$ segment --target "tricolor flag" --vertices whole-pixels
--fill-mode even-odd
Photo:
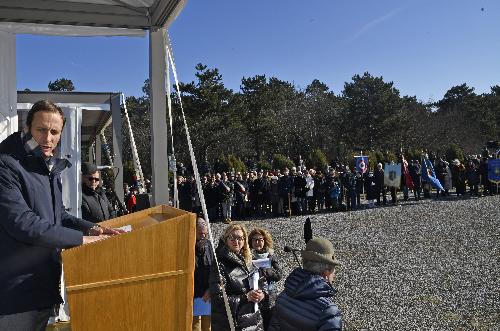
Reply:
[[[422,160],[421,175],[422,180],[430,182],[432,186],[436,189],[445,191],[443,187],[437,178],[433,167],[431,161],[427,158],[423,158]]]
[[[355,156],[355,163],[356,171],[357,171],[362,174],[364,174],[368,169],[368,156]]]

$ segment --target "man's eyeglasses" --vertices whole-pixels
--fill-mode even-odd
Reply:
[[[99,182],[100,180],[100,178],[92,177],[87,177],[87,180],[91,181],[94,182],[92,181]]]
[[[245,237],[236,236],[232,236],[232,235],[228,237],[229,240],[234,241],[240,241],[240,242],[245,240]]]

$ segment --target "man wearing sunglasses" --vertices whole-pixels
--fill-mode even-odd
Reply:
[[[96,165],[88,162],[84,162],[81,167],[82,175],[82,204],[81,208],[82,212],[82,217],[84,220],[96,223],[112,218],[114,215],[114,211],[106,196],[104,191],[100,185],[100,173]]]

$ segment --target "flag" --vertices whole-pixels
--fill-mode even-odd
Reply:
[[[355,158],[356,171],[357,171],[362,174],[364,174],[368,169],[368,156],[357,156],[353,157]]]
[[[431,161],[427,158],[423,158],[422,162],[421,173],[421,177],[423,181],[427,181],[430,182],[433,187],[438,190],[444,190],[443,186],[441,184],[437,178],[433,167]]]
[[[410,189],[414,189],[414,184],[409,172],[408,163],[404,157],[402,158],[403,170],[403,177],[405,181],[405,185]]]
[[[401,176],[401,164],[392,164],[386,163],[384,169],[384,185],[391,187],[398,187],[400,186]]]
[[[488,161],[488,179],[492,182],[499,184],[500,182],[500,159],[491,159],[489,160]]]

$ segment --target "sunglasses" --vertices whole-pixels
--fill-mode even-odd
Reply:
[[[230,236],[227,238],[231,241],[240,241],[240,242],[245,240],[245,237],[234,236]]]
[[[87,180],[92,181],[99,182],[100,180],[100,178],[92,177],[87,177]]]

